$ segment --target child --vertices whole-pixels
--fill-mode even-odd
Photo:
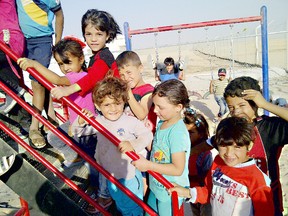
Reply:
[[[172,57],[168,57],[164,60],[164,64],[156,64],[154,68],[153,68],[155,71],[155,80],[163,82],[167,80],[174,79],[184,80],[183,62],[178,62],[180,63],[175,64],[174,60]]]
[[[190,108],[186,108],[184,115],[184,122],[188,130],[190,136],[191,146],[191,150],[195,146],[204,141],[209,137],[209,126],[203,115],[196,113],[196,111]],[[189,160],[189,175],[190,187],[200,186],[204,186],[204,180],[208,172],[211,167],[213,161],[212,157],[212,153],[208,150],[198,154],[190,155]],[[211,215],[211,207],[210,203],[203,204],[197,203],[190,203],[191,208],[194,216],[207,215]]]
[[[84,120],[80,118],[73,123],[75,135],[80,136],[84,134],[97,133],[98,142],[95,155],[96,161],[136,195],[141,199],[143,199],[143,184],[141,172],[140,172],[130,163],[131,159],[123,153],[130,151],[134,151],[138,153],[145,149],[151,142],[153,138],[152,132],[140,121],[137,118],[130,116],[124,114],[124,106],[128,99],[127,86],[126,82],[114,77],[108,77],[97,83],[93,91],[93,100],[97,109],[102,114],[95,117],[97,121],[106,128],[109,128],[109,131],[121,141],[118,148],[92,127],[85,124]],[[115,200],[117,208],[121,213],[123,215],[142,215],[144,210],[140,207],[113,184],[107,180],[107,184],[111,197]],[[93,116],[85,110],[82,111],[90,117]]]
[[[142,77],[143,66],[139,57],[135,52],[131,51],[125,51],[118,55],[116,59],[117,64],[120,75],[123,80],[127,81],[128,85],[128,102],[130,110],[130,114],[136,116],[140,120],[147,120],[148,117],[152,132],[154,131],[156,123],[157,117],[153,110],[152,101],[152,94],[154,87],[150,84],[145,83]],[[128,115],[129,110],[127,110]]]
[[[95,9],[90,9],[83,15],[82,20],[82,32],[86,42],[89,47],[92,51],[93,55],[90,59],[87,76],[84,77],[72,85],[64,87],[56,87],[51,90],[52,95],[56,98],[59,99],[64,96],[67,96],[77,92],[82,96],[90,92],[94,88],[95,84],[104,78],[108,71],[112,71],[116,77],[119,77],[119,72],[114,58],[112,54],[106,46],[106,43],[113,41],[116,37],[116,35],[121,33],[118,25],[110,14],[104,11],[100,11]]]
[[[61,40],[64,24],[64,17],[60,0],[52,0],[50,1],[46,0],[36,1],[16,0],[19,23],[26,40],[26,56],[30,59],[36,60],[46,67],[49,66],[52,54],[51,48],[53,45],[53,40],[52,36],[55,32],[55,43]],[[56,117],[50,92],[32,76],[30,76],[33,93],[32,104],[41,115],[44,108],[49,120],[56,125],[57,121]],[[29,142],[32,147],[39,149],[45,147],[46,141],[43,135],[39,129],[39,120],[34,116],[32,116],[32,121],[29,130]],[[53,22],[55,16],[55,31],[53,28]]]
[[[211,80],[209,89],[210,93],[210,94],[214,94],[215,101],[216,101],[219,107],[219,111],[217,115],[218,118],[214,118],[213,122],[217,122],[222,119],[222,118],[227,111],[228,113],[228,109],[227,104],[223,96],[224,91],[230,80],[226,79],[226,69],[224,68],[220,68],[218,71],[218,79],[216,80]]]
[[[131,51],[125,51],[117,56],[116,60],[119,72],[122,79],[128,83],[128,102],[129,106],[125,110],[125,114],[135,116],[140,120],[145,121],[145,125],[150,128],[152,132],[155,132],[155,129],[157,117],[153,110],[155,106],[152,106],[152,94],[154,87],[150,84],[146,84],[142,77],[143,66],[139,57],[135,52]],[[146,172],[143,172],[144,193],[145,195],[148,188],[146,176]],[[140,154],[147,158],[147,152],[146,150]],[[151,150],[151,146],[149,146],[147,151]]]
[[[170,192],[177,191],[179,195],[189,198],[189,202],[198,203],[206,203],[210,201],[212,208],[212,215],[230,216],[231,215],[265,215],[270,216],[274,215],[274,208],[272,198],[272,192],[269,186],[271,180],[256,166],[256,161],[247,155],[252,148],[255,137],[255,133],[253,128],[253,124],[249,123],[246,119],[237,117],[230,117],[221,121],[217,128],[214,144],[218,147],[219,154],[215,159],[212,165],[211,169],[206,178],[204,187],[195,187],[188,189],[177,186],[170,189]]]
[[[48,69],[38,62],[36,61],[25,58],[18,59],[18,65],[25,70],[29,67],[33,67],[50,82],[57,85],[71,85],[79,80],[87,74],[86,70],[86,66],[84,60],[84,56],[83,49],[86,45],[80,40],[76,38],[70,37],[66,37],[58,42],[53,49],[53,54],[55,59],[64,75],[65,76],[60,76],[53,72]],[[66,143],[61,140],[58,136],[51,132],[48,132],[47,138],[49,143],[61,152],[64,156],[65,160],[62,165],[64,168],[79,164],[82,160],[77,157],[77,153],[72,150]],[[90,110],[95,116],[95,110],[94,105],[92,99],[92,93],[89,93],[84,96],[81,96],[77,93],[76,93],[69,96],[70,99],[81,107]],[[91,136],[87,137],[79,137],[77,140],[83,150],[87,150],[85,152],[93,158],[95,150],[96,144],[96,137]],[[69,107],[69,120],[60,126],[61,130],[71,136],[72,135],[70,126],[78,116],[76,112]]]
[[[271,179],[271,187],[273,192],[273,196],[275,211],[274,215],[277,216],[282,215],[283,208],[282,199],[282,192],[279,174],[279,166],[278,162],[283,146],[288,143],[288,109],[272,104],[265,100],[260,91],[260,87],[257,80],[250,77],[239,77],[231,81],[226,88],[224,94],[231,116],[244,117],[250,122],[254,122],[256,132],[256,139],[253,147],[249,154],[251,157],[255,158],[258,166],[263,172],[268,174]],[[258,116],[258,108],[264,109],[280,117]],[[210,148],[206,144],[204,148]]]
[[[163,82],[156,87],[152,95],[155,107],[154,111],[160,119],[155,134],[151,152],[150,161],[141,156],[139,160],[131,162],[138,169],[142,171],[150,170],[162,174],[169,182],[176,182],[182,186],[189,186],[188,169],[188,161],[190,153],[190,143],[188,131],[182,119],[181,113],[185,108],[189,107],[189,99],[187,89],[181,81],[174,79]],[[171,197],[167,193],[166,188],[150,175],[149,182],[150,191],[148,199],[148,205],[156,211],[160,215],[171,215],[172,213]],[[181,205],[183,200],[179,199],[179,205]]]

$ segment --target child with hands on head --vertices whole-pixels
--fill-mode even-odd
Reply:
[[[105,11],[101,11],[96,9],[90,9],[83,15],[82,20],[82,30],[83,36],[87,44],[92,51],[93,55],[90,59],[87,76],[84,77],[75,83],[69,86],[63,87],[56,87],[51,90],[52,95],[56,98],[59,99],[64,96],[68,96],[78,91],[80,95],[84,95],[93,90],[96,83],[103,79],[110,70],[114,76],[119,77],[119,72],[113,55],[106,46],[106,43],[109,43],[115,39],[117,35],[121,33],[119,26],[111,15]]]
[[[190,141],[188,132],[182,118],[182,111],[189,107],[189,99],[187,90],[184,84],[180,80],[173,79],[164,82],[156,86],[152,96],[155,107],[154,111],[160,120],[157,126],[153,142],[150,159],[149,161],[140,155],[140,159],[132,162],[133,165],[138,169],[142,171],[150,170],[162,174],[169,182],[175,182],[184,187],[189,186],[188,169],[188,161],[190,153]],[[150,191],[148,199],[148,205],[156,211],[160,215],[172,215],[172,206],[171,199],[163,185],[150,175],[149,177],[149,185]],[[181,205],[183,200],[181,197],[178,204]]]
[[[245,118],[237,117],[230,117],[221,121],[217,128],[214,142],[218,149],[219,153],[215,158],[211,168],[205,180],[205,187],[198,186],[191,188],[185,188],[175,184],[174,188],[169,189],[170,194],[174,191],[178,192],[178,195],[189,198],[187,201],[194,203],[205,203],[210,202],[212,206],[212,215],[226,216],[237,215],[274,215],[273,195],[270,186],[270,178],[258,168],[254,159],[249,157],[248,153],[252,148],[255,135],[253,124],[248,122]]]
[[[273,193],[273,198],[275,210],[274,216],[282,216],[283,208],[282,197],[282,193],[278,160],[283,146],[288,143],[288,109],[283,107],[278,106],[265,100],[261,93],[261,90],[258,81],[251,77],[245,76],[244,76],[233,79],[227,86],[224,93],[224,97],[227,103],[231,116],[243,117],[254,124],[254,128],[256,131],[256,139],[253,148],[249,151],[249,155],[255,159],[259,168],[265,173],[268,174],[271,180],[271,186]],[[213,147],[213,142],[204,142],[207,144],[202,145],[198,145],[202,148],[194,148],[193,154],[201,150]],[[258,113],[258,108],[264,109],[276,115],[271,117],[265,115],[259,116]]]
[[[144,150],[152,142],[153,136],[152,132],[147,128],[145,126],[143,122],[132,116],[125,115],[124,110],[124,106],[128,99],[127,85],[125,81],[119,79],[114,77],[108,77],[97,83],[93,91],[93,100],[96,107],[100,114],[94,118],[105,128],[109,128],[109,131],[121,141],[118,148],[103,135],[91,126],[86,124],[86,123],[80,116],[73,124],[73,133],[77,136],[81,136],[84,134],[97,134],[98,141],[95,155],[96,161],[136,195],[141,199],[143,199],[143,184],[141,172],[134,167],[131,163],[131,159],[125,154],[128,151],[134,151],[138,153]],[[99,190],[105,190],[107,186],[111,196],[116,203],[117,209],[120,211],[122,215],[131,215],[132,211],[134,215],[142,215],[144,210],[135,203],[113,184],[106,180],[100,173],[99,178]],[[85,110],[83,112],[87,114],[91,117],[90,113]]]

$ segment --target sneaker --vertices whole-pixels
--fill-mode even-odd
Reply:
[[[13,108],[16,104],[17,102],[14,100],[7,94],[6,93],[6,98],[5,103],[0,105],[0,112],[4,113],[5,114],[9,113],[9,111],[13,109]],[[21,96],[25,93],[25,89],[24,89],[20,87],[18,87],[17,90],[19,90],[17,95],[20,96]]]
[[[77,166],[81,165],[82,163],[83,165],[84,160],[80,157],[78,157],[72,161],[70,161],[64,160],[64,161],[61,165],[62,168],[65,169],[71,168]]]
[[[107,209],[111,206],[113,202],[112,198],[104,199],[106,198],[99,197],[97,199],[96,197],[96,202],[102,207],[105,209]],[[90,214],[95,214],[100,212],[100,211],[90,204],[85,208],[85,211]]]

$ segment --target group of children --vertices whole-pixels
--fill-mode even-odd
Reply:
[[[145,83],[141,75],[143,67],[138,55],[131,51],[125,51],[115,59],[105,44],[112,41],[120,31],[118,25],[110,14],[104,11],[91,9],[84,14],[82,20],[82,30],[84,38],[93,54],[86,70],[81,43],[74,38],[64,38],[54,46],[53,54],[65,76],[58,76],[37,62],[26,58],[19,59],[18,63],[23,70],[32,66],[51,82],[59,86],[52,89],[51,94],[57,98],[68,96],[83,108],[82,112],[89,117],[93,117],[121,141],[118,147],[112,144],[99,132],[71,110],[69,121],[60,127],[70,136],[73,136],[82,148],[102,166],[142,200],[147,195],[147,204],[160,215],[172,215],[171,198],[170,193],[177,190],[179,197],[179,207],[185,200],[191,202],[194,215],[282,215],[282,202],[278,162],[282,147],[288,140],[288,110],[265,101],[260,92],[260,88],[257,81],[249,77],[240,77],[231,81],[225,89],[224,96],[232,117],[222,120],[216,129],[216,135],[211,138],[210,146],[203,144],[209,136],[208,125],[204,117],[190,108],[188,92],[184,84],[177,79],[170,79],[162,82],[154,87]],[[104,207],[108,207],[113,199],[122,215],[143,215],[143,210],[112,183],[99,174],[98,181],[97,201]],[[50,133],[50,143],[61,151],[65,157],[64,166],[68,167],[80,161],[77,155],[63,143],[56,141],[54,135]],[[157,172],[176,185],[168,191],[153,177],[146,178],[146,170]],[[257,107],[265,109],[280,117],[257,116]],[[141,157],[134,161],[127,157],[125,152],[135,151]],[[213,162],[210,150],[214,146],[220,153]],[[96,209],[89,207],[89,213],[95,213]],[[159,120],[156,126],[156,116]]]

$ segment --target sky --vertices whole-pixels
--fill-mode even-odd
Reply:
[[[266,5],[268,17],[268,32],[272,31],[287,30],[288,16],[287,10],[288,6],[288,0],[178,0],[174,1],[164,0],[147,0],[143,1],[135,0],[80,0],[61,0],[62,7],[65,21],[64,26],[64,35],[73,35],[82,38],[81,25],[81,19],[83,14],[89,9],[93,8],[107,11],[113,16],[123,32],[123,28],[124,22],[128,22],[131,30],[141,29],[151,27],[155,27],[208,21],[255,16],[259,16],[261,7]],[[255,34],[255,30],[260,23],[255,21],[254,23],[236,24],[232,28],[227,25],[211,27],[207,29],[203,28],[181,30],[180,43],[199,41],[212,38],[239,33],[251,34]],[[132,49],[152,47],[155,45],[155,37],[153,33],[152,34],[136,35],[132,37]],[[179,35],[176,31],[162,32],[157,35],[157,42],[159,46],[171,45],[179,43]]]

